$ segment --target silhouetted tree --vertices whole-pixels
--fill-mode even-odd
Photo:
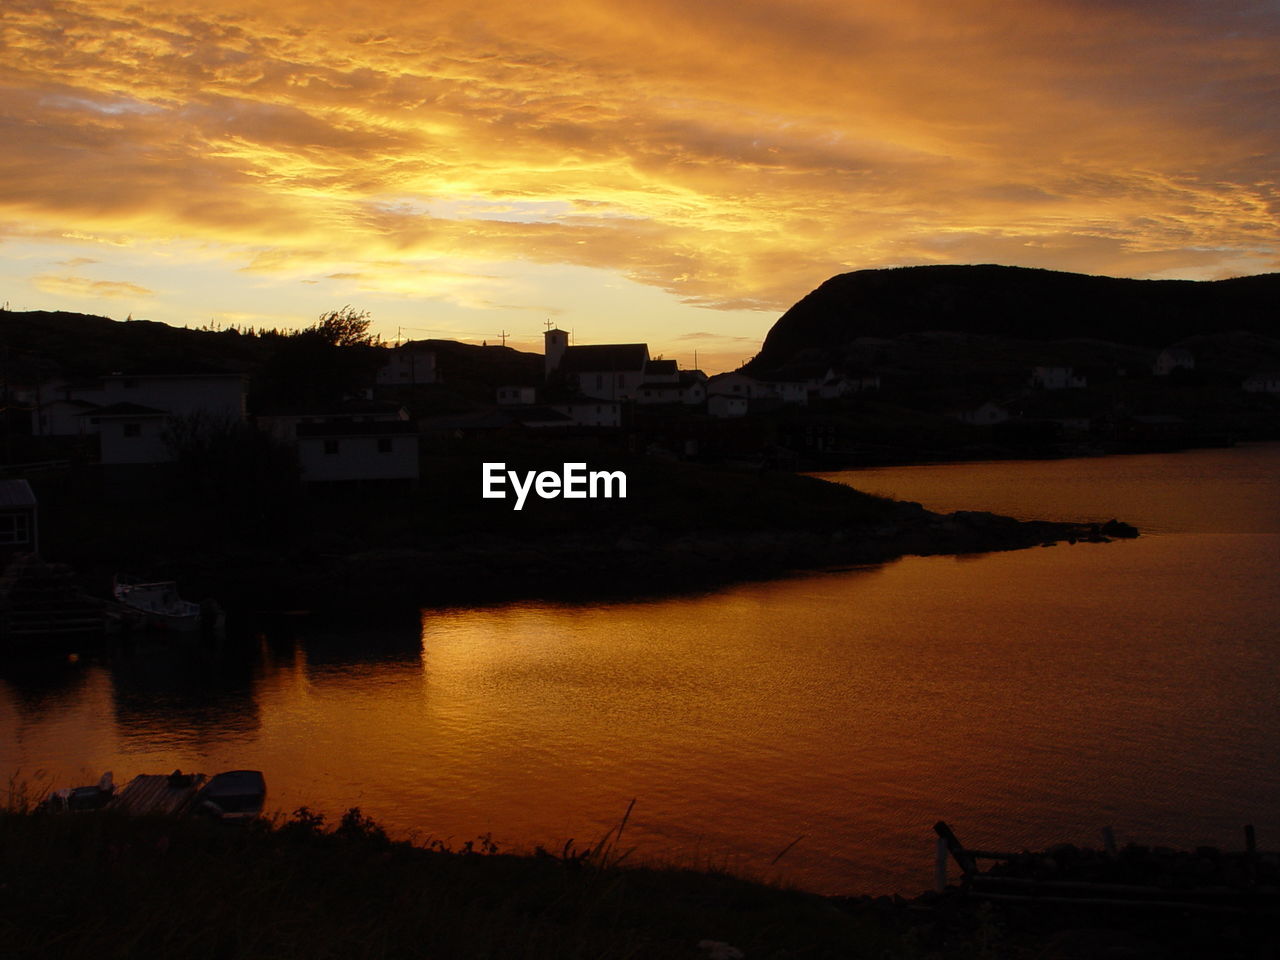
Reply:
[[[371,322],[369,311],[357,311],[347,304],[343,308],[322,314],[317,323],[301,332],[314,331],[324,342],[337,347],[364,347],[375,346],[380,342],[378,337],[369,333]]]
[[[315,324],[278,339],[272,355],[255,381],[252,398],[255,408],[288,407],[322,412],[321,408],[333,406],[371,385],[383,353],[377,337],[369,332],[370,313],[346,307],[323,314]]]

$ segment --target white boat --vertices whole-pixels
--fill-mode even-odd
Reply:
[[[141,582],[133,578],[117,575],[113,584],[113,593],[117,601],[141,615],[146,626],[158,629],[173,630],[199,630],[201,609],[199,604],[181,599],[174,581]]]
[[[195,811],[227,823],[242,823],[254,820],[261,815],[265,802],[266,789],[265,780],[261,772],[252,770],[239,770],[220,773],[212,777],[203,787],[195,800]]]

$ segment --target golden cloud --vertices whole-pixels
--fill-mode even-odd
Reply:
[[[113,0],[11,0],[6,9],[0,168],[0,219],[56,234],[203,240],[232,250],[250,270],[311,280],[342,275],[368,289],[448,289],[469,302],[484,303],[485,264],[514,260],[606,268],[702,307],[776,309],[841,269],[904,263],[997,261],[1126,275],[1213,273],[1278,256],[1277,118],[1280,16],[1249,4],[1146,3],[1069,0],[848,3],[823,0],[780,0],[477,2],[250,5],[176,0],[160,11]]]
[[[155,295],[153,291],[143,286],[131,282],[94,280],[80,276],[68,275],[43,274],[33,278],[34,286],[43,291],[85,298],[100,298],[123,299],[149,298]]]

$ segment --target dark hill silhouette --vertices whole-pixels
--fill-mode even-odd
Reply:
[[[231,330],[213,331],[173,327],[159,322],[138,320],[118,321],[101,316],[61,311],[4,311],[0,311],[0,342],[6,363],[38,375],[93,376],[115,371],[131,373],[182,373],[243,372],[260,363],[267,348],[263,341]]]
[[[1275,338],[1280,336],[1280,273],[1208,282],[1121,279],[998,265],[953,266],[938,265],[857,271],[832,277],[789,309],[771,329],[759,354],[744,368],[749,372],[773,370],[803,356],[837,363],[845,356],[844,346],[861,337],[894,338],[907,333],[944,330],[1022,340],[1043,341],[1084,338],[1138,346],[1161,347],[1195,335],[1241,330]]]

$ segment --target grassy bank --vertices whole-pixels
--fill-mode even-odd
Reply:
[[[169,960],[386,960],[390,958],[683,958],[703,960],[842,958],[921,960],[1140,958],[1269,958],[1280,945],[1274,916],[1046,903],[998,904],[973,900],[954,888],[941,896],[830,898],[757,883],[724,873],[632,864],[620,825],[594,846],[516,855],[502,853],[484,836],[453,850],[437,841],[424,846],[392,841],[356,809],[331,826],[303,809],[287,821],[241,829],[201,820],[126,818],[105,813],[48,815],[0,812],[0,955],[15,960],[65,960],[153,957]]]
[[[164,957],[173,960],[226,958],[561,957],[711,957],[716,948],[699,943],[727,943],[748,957],[901,956],[902,936],[870,912],[848,911],[813,895],[767,887],[721,874],[619,865],[626,850],[609,839],[589,850],[564,850],[532,856],[504,855],[482,839],[455,851],[390,842],[374,824],[353,812],[327,831],[306,813],[274,828],[239,830],[200,821],[126,819],[105,814],[48,816],[0,814],[0,952],[12,958]]]

